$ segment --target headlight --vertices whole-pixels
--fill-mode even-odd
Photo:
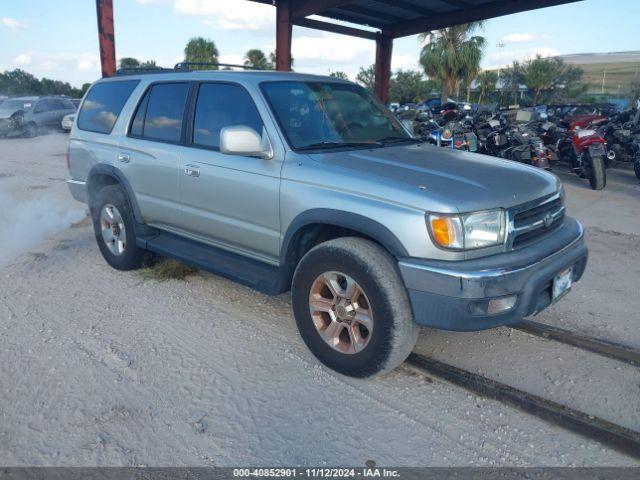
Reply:
[[[497,209],[458,215],[442,214],[428,214],[427,222],[430,233],[437,245],[443,248],[455,250],[467,250],[499,245],[503,244],[505,239],[505,214],[503,209]]]
[[[452,131],[448,129],[445,129],[442,135],[442,138],[447,140],[452,138]]]

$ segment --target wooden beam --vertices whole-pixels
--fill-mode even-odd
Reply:
[[[442,1],[442,2],[459,9],[465,9],[470,7],[471,5],[468,3],[462,0],[439,0]]]
[[[342,10],[351,12],[371,18],[375,20],[381,20],[391,22],[397,22],[405,20],[404,18],[381,11],[372,9],[349,5],[338,7]]]
[[[102,76],[105,77],[113,76],[116,71],[115,41],[114,28],[113,5],[112,0],[96,0],[97,23],[98,29],[99,46],[101,63]]]
[[[387,104],[389,93],[389,86],[391,74],[391,62],[393,42],[393,38],[387,35],[384,32],[379,35],[376,41],[376,53],[375,72],[374,93],[383,103]]]
[[[482,5],[449,13],[422,17],[412,20],[396,23],[385,28],[393,38],[397,38],[445,28],[452,26],[525,11],[571,3],[582,0],[497,0]]]
[[[294,19],[293,24],[297,26],[346,35],[372,40],[376,40],[378,36],[377,32],[368,31],[345,26],[306,18]]]
[[[291,50],[292,28],[290,4],[289,0],[279,0],[276,6],[276,70],[281,71],[290,71],[291,67]]]
[[[354,1],[344,0],[297,0],[291,4],[291,17],[295,19],[303,18],[315,14],[319,14],[323,11],[345,5]]]
[[[374,0],[375,2],[400,9],[417,14],[427,16],[436,14],[437,12],[402,0]]]

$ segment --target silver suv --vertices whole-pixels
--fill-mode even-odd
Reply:
[[[535,168],[490,157],[434,147],[415,140],[389,111],[363,87],[333,78],[292,73],[209,71],[205,72],[171,72],[118,76],[96,82],[86,94],[71,132],[69,146],[70,190],[75,198],[89,204],[98,246],[107,263],[118,270],[138,269],[158,254],[175,258],[273,295],[291,290],[294,315],[303,340],[323,364],[346,375],[366,377],[395,368],[411,353],[421,326],[466,331],[517,323],[525,316],[539,312],[564,295],[583,274],[587,260],[581,224],[565,215],[563,187],[555,176]]]

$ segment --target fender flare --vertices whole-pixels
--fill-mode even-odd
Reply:
[[[350,212],[331,209],[319,208],[305,211],[297,216],[290,224],[284,237],[281,250],[281,264],[285,266],[290,251],[292,247],[291,242],[297,232],[302,228],[308,225],[315,224],[322,224],[346,228],[359,232],[373,239],[379,243],[390,252],[390,254],[397,258],[404,258],[409,257],[409,254],[404,246],[396,236],[387,227],[376,221],[364,216]]]
[[[129,182],[121,171],[112,165],[104,164],[96,164],[91,169],[87,177],[87,190],[90,199],[92,184],[92,179],[94,179],[98,176],[107,176],[112,178],[122,187],[126,194],[136,221],[137,223],[142,224],[144,223],[142,215],[140,210],[133,190]]]

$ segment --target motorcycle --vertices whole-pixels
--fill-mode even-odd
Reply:
[[[429,141],[437,145],[442,147],[473,152],[478,151],[478,140],[476,135],[473,130],[473,118],[469,115],[465,115],[464,119],[460,121],[460,112],[458,106],[455,102],[447,102],[442,105],[440,117],[441,123],[439,123],[434,120],[431,126]]]
[[[611,118],[611,121],[601,126],[597,131],[606,141],[608,149],[608,157],[609,161],[633,163],[636,177],[640,179],[640,112],[632,113],[628,111]]]
[[[595,190],[602,190],[606,185],[606,172],[607,156],[605,139],[594,130],[588,129],[585,130],[573,128],[572,130],[561,132],[556,145],[559,158],[568,162],[573,171],[581,177],[589,180],[590,187]]]
[[[538,137],[535,131],[530,124],[524,124],[507,131],[508,146],[499,153],[501,157],[527,164],[546,170],[551,170],[550,162],[554,159],[554,154],[552,150],[545,145],[542,139]]]

